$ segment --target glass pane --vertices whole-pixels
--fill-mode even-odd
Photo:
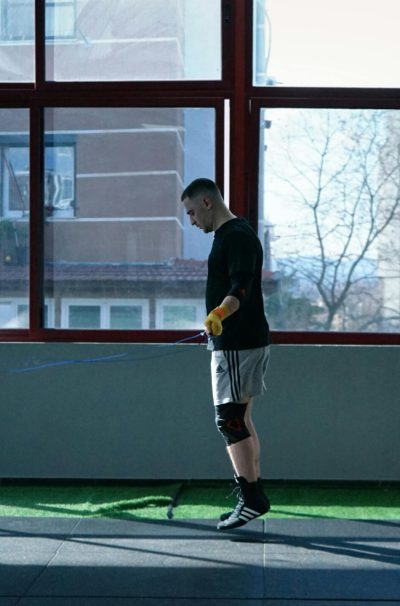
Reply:
[[[34,77],[34,0],[0,0],[0,82],[20,82],[33,81]]]
[[[26,328],[28,324],[27,302],[28,298],[29,256],[29,216],[28,212],[29,196],[29,167],[28,126],[29,114],[27,109],[0,109],[0,328]]]
[[[26,304],[18,304],[17,309],[18,327],[25,327],[29,325],[29,306]]]
[[[378,3],[360,0],[309,0],[253,0],[254,10],[254,27],[253,31],[254,49],[253,83],[261,86],[270,85],[330,87],[400,87],[400,65],[395,58],[400,56],[400,38],[398,34],[398,25],[400,18],[400,3],[396,0],[382,0]]]
[[[46,38],[70,38],[76,36],[75,27],[75,1],[59,1],[57,4],[46,5]]]
[[[24,2],[13,0],[2,0],[2,27],[3,39],[10,40],[32,40],[34,37],[34,22],[31,8],[32,6],[32,2]]]
[[[111,304],[110,309],[110,329],[139,329],[143,328],[142,313],[142,308],[137,306],[120,305],[116,306]]]
[[[9,328],[27,328],[29,324],[29,309],[27,304],[19,303],[22,300],[18,298],[13,298],[9,299],[0,299],[0,329]]]
[[[199,12],[199,0],[120,0],[111,6],[107,0],[81,0],[71,11],[71,3],[58,2],[46,14],[46,31],[48,39],[46,62],[46,76],[48,80],[65,81],[106,81],[145,80],[159,81],[178,80],[221,80],[221,0],[202,0]],[[50,41],[50,37],[55,35],[62,36],[74,36],[67,44],[61,40]]]
[[[400,330],[400,112],[384,110],[270,109],[263,111],[261,122],[260,211],[260,233],[264,240],[265,258],[265,292],[268,316],[273,329],[281,330],[308,330],[372,332],[396,332]]]
[[[45,111],[46,174],[52,169],[72,182],[65,190],[66,199],[73,198],[68,208],[49,206],[46,193],[45,250],[46,276],[46,298],[54,302],[54,314],[49,315],[50,327],[60,327],[68,323],[61,318],[66,303],[79,306],[80,302],[97,299],[104,312],[101,328],[156,328],[157,301],[164,299],[183,300],[204,297],[206,262],[212,239],[211,234],[205,235],[191,226],[180,199],[184,186],[199,175],[214,179],[215,159],[215,110],[210,108],[53,108]],[[181,326],[188,324],[182,316]]]
[[[21,217],[29,212],[29,150],[27,145],[16,147],[11,143],[10,147],[3,146],[3,165],[5,173],[4,176],[3,190],[4,194],[3,201],[3,211],[5,216],[12,216]]]
[[[163,308],[163,327],[167,329],[186,328],[192,327],[196,325],[196,307],[188,305],[165,305]]]
[[[88,305],[70,305],[68,310],[69,328],[80,329],[96,329],[100,328],[100,317],[101,311],[99,306],[95,305],[92,306]]]

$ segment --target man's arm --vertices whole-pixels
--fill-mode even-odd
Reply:
[[[210,312],[205,320],[205,326],[207,334],[218,336],[222,333],[222,321],[237,311],[240,306],[240,302],[238,298],[232,295],[227,295],[223,300],[220,305]]]
[[[244,304],[250,293],[253,280],[253,275],[245,272],[238,272],[231,276],[231,288],[219,306],[212,310],[208,315],[205,321],[206,333],[215,336],[219,336],[223,331],[222,323],[225,319],[237,311],[242,304]]]
[[[228,315],[232,315],[234,313],[238,310],[240,306],[240,302],[238,298],[232,295],[227,295],[223,300],[220,306],[226,306],[228,309],[228,314],[224,317],[228,317]]]

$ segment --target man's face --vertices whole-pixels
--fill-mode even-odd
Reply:
[[[185,198],[183,202],[186,212],[189,217],[191,224],[201,229],[206,233],[213,232],[213,219],[212,204],[210,200],[202,194],[193,198]]]

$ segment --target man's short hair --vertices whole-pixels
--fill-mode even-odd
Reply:
[[[222,198],[221,193],[218,187],[215,182],[210,179],[206,178],[197,178],[188,185],[183,192],[181,196],[181,202],[186,198],[193,198],[201,194],[207,195],[213,198]]]

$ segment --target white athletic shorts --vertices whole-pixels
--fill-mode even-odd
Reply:
[[[211,360],[211,375],[212,389],[214,405],[222,404],[230,402],[241,403],[247,402],[250,398],[263,394],[266,389],[264,380],[269,360],[270,352],[270,346],[245,350],[222,350],[212,351]]]

